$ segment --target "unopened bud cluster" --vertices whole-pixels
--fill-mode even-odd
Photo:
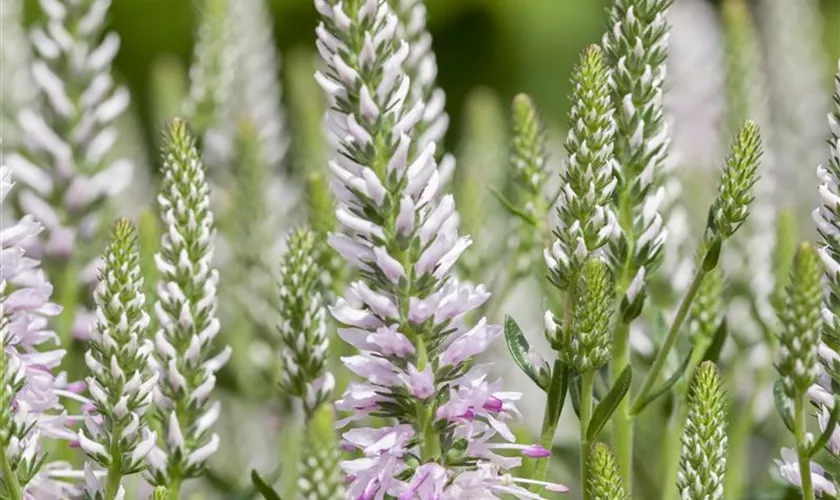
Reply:
[[[565,146],[568,156],[567,170],[563,175],[561,191],[557,209],[559,217],[559,224],[555,231],[556,241],[545,253],[545,259],[550,269],[553,282],[562,289],[573,287],[578,273],[586,259],[601,248],[617,233],[618,224],[611,207],[612,194],[617,184],[616,172],[617,166],[613,157],[614,126],[609,74],[601,49],[593,45],[582,53],[580,62],[573,75],[574,91],[571,97],[572,108],[569,114],[569,132]]]
[[[278,327],[282,343],[280,385],[285,392],[302,399],[306,412],[310,414],[331,395],[334,384],[333,376],[325,371],[329,344],[326,329],[326,308],[322,294],[320,270],[317,265],[318,260],[316,244],[320,242],[312,231],[305,229],[293,231],[288,240],[288,249],[280,269],[279,289],[280,323]]]
[[[90,334],[89,349],[85,358],[91,376],[87,378],[87,385],[95,407],[95,416],[86,419],[86,429],[78,431],[81,448],[102,467],[111,469],[118,475],[129,475],[145,469],[145,458],[156,444],[156,434],[147,427],[145,413],[152,401],[152,393],[159,375],[148,371],[148,359],[155,347],[146,335],[150,319],[144,309],[145,305],[135,230],[128,220],[120,220],[114,228],[111,242],[105,252],[98,286],[94,294],[97,320]],[[112,481],[119,481],[119,477],[108,477]]]

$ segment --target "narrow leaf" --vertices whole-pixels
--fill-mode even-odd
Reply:
[[[265,500],[282,500],[279,494],[269,485],[262,479],[256,470],[251,470],[251,478],[252,482],[256,488]]]
[[[809,455],[811,457],[815,456],[828,442],[835,429],[838,422],[838,418],[840,418],[840,396],[835,396],[835,399],[833,407],[830,413],[829,420],[824,430],[819,437],[810,450]]]
[[[517,207],[498,190],[495,188],[490,188],[491,192],[498,201],[513,215],[534,226],[537,224],[533,216],[522,210],[521,208]]]
[[[781,380],[777,380],[774,386],[774,402],[777,410],[783,421],[792,434],[794,431],[794,424],[792,418],[790,405],[788,400],[784,393],[784,389]]]
[[[631,410],[631,414],[635,416],[639,414],[652,402],[667,392],[681,379],[684,374],[692,356],[692,352],[689,352],[685,357],[677,370],[672,374],[670,378],[666,380],[662,386],[657,389],[650,392],[644,401],[636,401]]]
[[[571,371],[558,360],[554,363],[554,372],[553,381],[548,392],[548,398],[547,402],[550,418],[553,422],[557,422],[561,416],[570,383],[570,377]],[[575,380],[571,380],[573,386]]]
[[[512,317],[506,315],[504,327],[506,343],[511,354],[518,367],[542,389],[547,392],[550,385],[550,375],[546,369],[541,369],[533,364],[528,355],[530,350],[530,346],[524,334],[518,325]]]
[[[704,354],[703,361],[710,361],[714,363],[718,362],[722,349],[728,336],[728,328],[725,317],[716,331],[711,343],[709,345]]]
[[[568,384],[570,397],[572,403],[573,409],[575,413],[578,418],[580,417],[580,408],[581,386],[581,382],[580,378],[576,374],[572,374]]]
[[[611,389],[595,408],[587,430],[587,440],[593,442],[597,437],[612,415],[619,404],[627,394],[631,386],[633,373],[632,368],[629,364],[622,372]]]

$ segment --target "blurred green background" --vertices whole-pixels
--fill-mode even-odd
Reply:
[[[568,78],[579,53],[587,44],[598,41],[604,27],[609,0],[426,0],[429,12],[429,28],[432,33],[439,66],[439,84],[447,91],[449,111],[453,119],[449,140],[456,143],[464,99],[470,89],[480,86],[491,87],[506,101],[516,93],[524,91],[533,95],[548,122],[563,122],[569,88]],[[137,109],[143,110],[144,129],[150,142],[155,134],[149,117],[150,72],[153,61],[161,55],[173,54],[187,64],[190,57],[196,16],[193,0],[113,0],[112,25],[122,38],[122,47],[116,62],[116,70],[127,82],[132,92]],[[284,55],[298,47],[314,47],[314,29],[317,17],[311,0],[270,0],[279,48]],[[821,0],[824,43],[833,62],[840,56],[840,0]],[[37,12],[36,0],[28,0],[30,18]],[[831,84],[827,74],[826,89]]]

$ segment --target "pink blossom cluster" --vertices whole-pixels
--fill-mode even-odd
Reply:
[[[344,231],[330,235],[329,242],[344,259],[360,270],[360,276],[330,310],[340,325],[339,335],[360,353],[343,359],[346,366],[365,381],[352,383],[336,407],[350,415],[338,424],[343,427],[369,416],[383,417],[391,423],[382,427],[352,427],[343,434],[342,448],[359,456],[342,464],[349,477],[348,497],[361,500],[383,499],[387,495],[401,499],[493,499],[510,493],[520,498],[542,498],[521,486],[532,481],[513,477],[506,471],[521,464],[521,457],[498,453],[510,449],[532,458],[546,458],[550,453],[541,447],[516,444],[507,422],[520,414],[514,405],[520,394],[502,391],[501,382],[488,376],[488,366],[475,364],[475,360],[502,331],[483,318],[473,323],[472,316],[490,297],[484,286],[459,282],[451,273],[461,254],[471,245],[469,236],[458,236],[458,216],[452,196],[440,193],[441,175],[435,158],[436,144],[432,141],[420,148],[415,140],[415,128],[427,111],[425,103],[409,101],[410,82],[404,68],[410,45],[397,37],[398,18],[383,0],[367,0],[354,5],[328,0],[314,2],[324,21],[317,27],[317,46],[327,68],[315,76],[333,104],[326,121],[340,149],[329,167],[334,175],[332,186],[338,201],[336,216]],[[553,492],[566,489],[558,484],[539,483]]]
[[[79,417],[68,415],[62,403],[62,397],[87,401],[78,394],[84,390],[84,384],[67,382],[65,373],[55,373],[66,351],[57,347],[59,337],[48,327],[48,318],[58,315],[62,308],[50,301],[53,288],[39,267],[40,262],[27,254],[23,248],[43,230],[30,214],[18,220],[12,220],[8,210],[2,210],[0,221],[0,339],[3,345],[2,382],[4,386],[3,403],[0,414],[4,422],[1,440],[7,459],[18,471],[37,470],[33,476],[19,478],[25,497],[32,500],[65,499],[76,493],[76,487],[66,479],[78,476],[67,462],[48,462],[39,467],[35,464],[43,458],[43,451],[47,441],[56,439],[74,442],[76,437],[70,426],[79,421]],[[13,186],[10,169],[0,166],[0,202],[5,209],[7,196]]]

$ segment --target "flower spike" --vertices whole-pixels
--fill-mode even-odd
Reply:
[[[725,400],[718,371],[713,363],[706,361],[697,368],[688,398],[688,414],[682,439],[682,449],[678,479],[681,500],[719,500],[723,498],[723,482],[726,470],[727,442]]]
[[[219,438],[211,429],[219,414],[221,405],[210,398],[216,379],[215,374],[230,357],[230,347],[219,350],[214,341],[220,327],[216,314],[218,273],[211,265],[214,247],[214,218],[209,206],[209,191],[202,163],[186,124],[183,120],[175,119],[168,124],[165,133],[163,180],[159,198],[161,217],[166,228],[161,239],[161,249],[155,258],[160,275],[155,313],[160,326],[155,338],[154,361],[159,372],[157,416],[162,429],[159,447],[149,455],[153,483],[169,487],[176,496],[181,481],[199,475],[208,457],[218,449]]]
[[[121,477],[143,471],[147,466],[145,459],[156,443],[156,434],[147,427],[145,413],[152,401],[152,392],[157,381],[158,373],[148,373],[148,359],[154,347],[146,332],[150,319],[144,309],[145,303],[136,232],[131,221],[121,219],[115,225],[110,243],[103,256],[103,266],[95,294],[97,321],[91,333],[86,363],[92,375],[86,380],[93,400],[95,415],[85,419],[86,429],[78,431],[81,447],[92,460],[108,471],[106,499],[121,488]]]
[[[602,50],[594,44],[584,51],[573,76],[574,91],[571,97],[572,108],[569,114],[569,132],[565,146],[568,156],[568,167],[563,176],[561,192],[557,208],[560,223],[554,232],[556,239],[551,248],[545,250],[545,257],[553,282],[563,290],[573,287],[584,262],[599,251],[617,233],[618,223],[611,207],[611,201],[617,181],[615,177],[617,166],[613,157],[613,138],[616,130],[610,93],[610,78]]]

